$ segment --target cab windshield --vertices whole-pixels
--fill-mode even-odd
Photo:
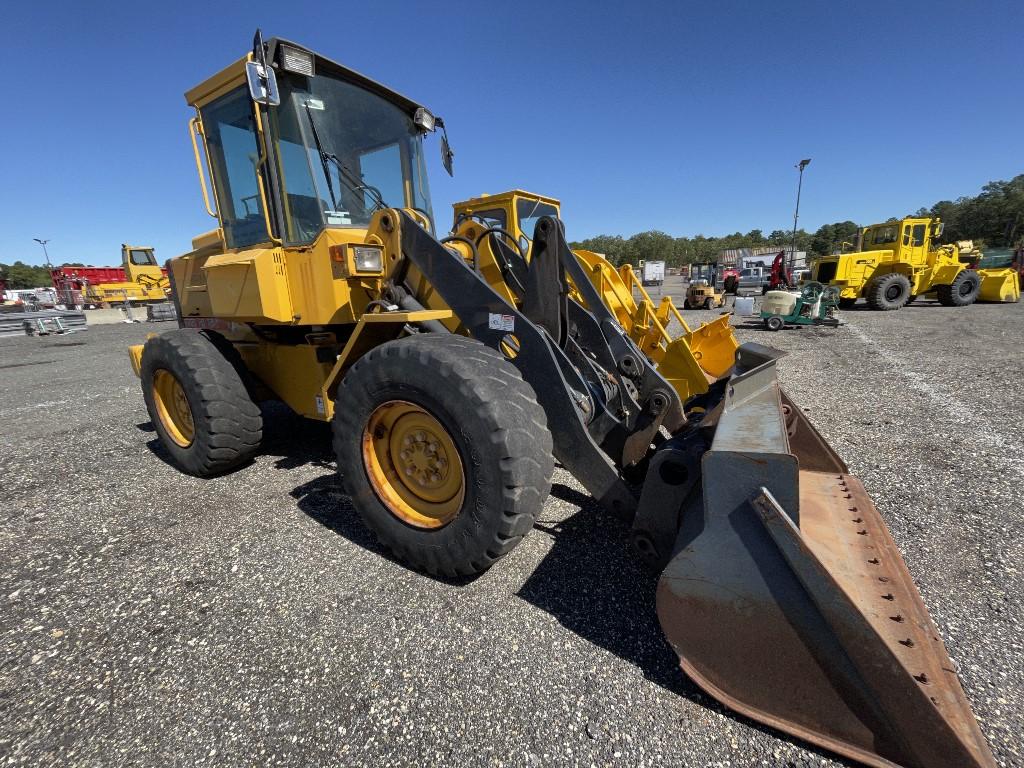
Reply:
[[[869,231],[871,245],[881,245],[893,243],[897,242],[897,234],[899,230],[898,225],[894,224],[875,228]]]
[[[537,221],[542,217],[547,216],[558,218],[559,214],[558,210],[554,205],[538,200],[519,198],[517,202],[516,212],[520,230],[528,239],[533,237]]]
[[[373,213],[380,208],[415,208],[433,220],[420,132],[402,108],[373,93],[326,73],[310,77],[280,77],[281,104],[272,113],[272,129],[278,148],[285,217],[284,241],[289,244],[310,243],[324,227],[367,227]]]

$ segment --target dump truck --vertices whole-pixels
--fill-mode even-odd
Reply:
[[[858,251],[819,258],[813,263],[811,280],[836,287],[840,293],[840,307],[849,308],[860,298],[864,298],[872,310],[897,310],[921,296],[930,295],[946,306],[966,306],[975,302],[981,292],[984,281],[1002,281],[1003,277],[989,270],[976,270],[969,267],[974,256],[972,243],[968,242],[940,245],[938,241],[943,231],[943,224],[939,218],[908,217],[862,228]],[[994,293],[990,286],[984,293]]]
[[[424,141],[440,129],[443,165],[452,171],[444,123],[421,104],[301,45],[257,35],[251,51],[186,93],[203,195],[217,226],[193,240],[193,250],[168,262],[180,326],[128,350],[148,412],[169,460],[185,472],[205,478],[234,470],[257,455],[264,432],[259,400],[276,398],[300,416],[331,423],[338,473],[355,510],[380,541],[407,565],[439,577],[470,577],[492,567],[529,533],[548,496],[555,459],[580,482],[601,508],[625,521],[636,557],[661,573],[656,598],[658,617],[684,671],[713,697],[760,722],[871,766],[993,766],[994,762],[935,626],[880,515],[863,487],[779,385],[776,350],[752,343],[739,346],[729,373],[687,404],[623,328],[568,245],[562,222],[549,214],[536,220],[527,261],[501,264],[459,235],[438,239],[425,174]]]
[[[707,392],[711,384],[729,374],[738,345],[727,315],[692,328],[680,314],[671,296],[665,296],[656,304],[630,264],[624,264],[617,269],[604,255],[577,248],[572,253],[580,263],[604,306],[613,313],[617,322],[672,386],[682,402],[688,402],[693,396]],[[560,202],[557,198],[516,189],[496,194],[484,194],[453,205],[454,221],[448,242],[461,241],[463,245],[484,252],[476,255],[488,279],[499,279],[523,289],[519,274],[524,273],[531,258],[532,235],[539,215],[560,218]],[[567,277],[570,296],[582,306],[587,307],[587,297],[575,288],[572,278]],[[673,335],[668,330],[673,320],[683,329],[681,334]],[[500,265],[500,269],[488,271],[488,264]]]
[[[121,267],[103,267],[62,265],[51,270],[51,280],[62,304],[69,307],[91,307],[122,303],[141,304],[167,301],[169,284],[166,270],[159,265],[152,247],[121,244]]]

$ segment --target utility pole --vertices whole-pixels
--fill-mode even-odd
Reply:
[[[795,166],[799,172],[798,189],[794,219],[791,248],[787,272],[792,272],[794,266],[796,245],[796,239],[797,225],[802,185],[802,176],[805,168],[811,162],[810,158],[802,160]]]
[[[49,259],[47,250],[45,245],[51,240],[47,239],[33,238],[35,242],[39,243],[42,247],[44,251],[44,256],[46,264],[48,269],[53,269]]]

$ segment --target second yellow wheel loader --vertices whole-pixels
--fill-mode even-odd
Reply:
[[[613,313],[616,321],[670,384],[684,403],[694,396],[706,393],[710,385],[731,373],[738,343],[726,315],[692,329],[676,308],[672,296],[666,296],[656,305],[628,263],[617,269],[601,254],[578,249],[573,252],[604,306]],[[454,204],[453,239],[473,244],[484,264],[496,264],[494,275],[515,281],[514,265],[528,263],[535,225],[542,216],[560,217],[560,200],[517,189],[493,195],[484,195]],[[587,297],[575,288],[570,275],[568,281],[571,298],[587,307]],[[682,334],[673,337],[668,330],[673,319],[682,329]]]
[[[560,219],[542,215],[534,227],[528,260],[498,265],[470,241],[435,237],[423,159],[423,137],[444,125],[420,104],[295,43],[257,38],[252,51],[186,94],[197,113],[191,129],[213,180],[209,206],[218,228],[194,240],[194,250],[169,262],[181,327],[129,350],[155,429],[175,465],[201,477],[233,470],[257,454],[263,432],[259,399],[278,398],[298,414],[332,423],[339,472],[355,509],[382,542],[410,565],[436,575],[475,574],[489,567],[527,535],[548,494],[555,458],[608,510],[629,522],[635,553],[661,572],[656,601],[661,624],[685,671],[715,698],[762,722],[872,766],[993,766],[994,762],[930,616],[878,512],[863,488],[779,387],[775,350],[750,344],[739,347],[730,373],[686,404],[608,308],[567,244]]]
[[[1019,299],[1020,287],[1015,275],[1005,270],[970,267],[978,258],[970,241],[941,245],[936,241],[942,236],[943,224],[939,219],[909,217],[863,228],[860,233],[858,251],[819,258],[813,265],[810,279],[835,288],[839,293],[840,307],[852,307],[860,297],[864,298],[871,309],[888,311],[899,309],[921,296],[930,295],[945,307],[967,306],[980,299],[1001,302],[1012,302]]]

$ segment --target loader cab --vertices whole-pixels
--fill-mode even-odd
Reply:
[[[861,250],[866,252],[882,250],[893,251],[895,261],[923,264],[927,261],[932,241],[940,236],[943,228],[940,220],[928,218],[905,218],[898,221],[893,221],[873,225],[863,228],[861,235]]]
[[[208,212],[219,220],[221,240],[227,250],[241,250],[264,244],[298,247],[311,245],[324,230],[366,230],[374,212],[385,207],[414,210],[429,229],[434,227],[422,138],[444,124],[421,106],[362,75],[292,43],[273,38],[264,45],[260,37],[252,52],[188,92],[185,99],[198,112],[192,123],[196,160]],[[212,178],[209,193],[203,175],[204,164]]]
[[[479,224],[481,233],[485,228],[496,228],[504,230],[515,239],[524,252],[529,251],[537,221],[543,216],[560,217],[560,200],[517,189],[494,195],[486,194],[453,204],[455,221],[453,229],[457,229],[464,219],[473,219]]]

